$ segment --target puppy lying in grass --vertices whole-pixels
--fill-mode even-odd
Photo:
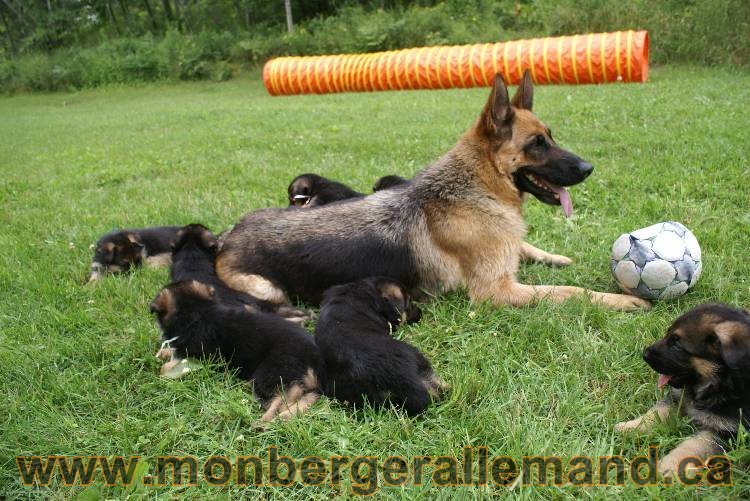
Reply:
[[[397,175],[388,175],[384,176],[377,180],[373,187],[373,192],[377,192],[383,190],[408,183],[410,181]]]
[[[740,424],[750,428],[750,313],[721,304],[705,304],[683,314],[670,326],[665,337],[645,349],[643,358],[659,374],[658,387],[671,386],[666,398],[659,402],[644,415],[630,421],[620,423],[615,426],[616,431],[650,431],[657,419],[664,420],[674,411],[688,415],[697,432],[660,460],[659,469],[662,475],[670,476],[676,473],[679,465],[687,458],[696,458],[702,462],[712,455],[721,454],[729,441],[736,436]]]
[[[272,314],[260,312],[253,313],[240,305],[220,302],[215,286],[192,280],[169,284],[154,299],[149,308],[156,316],[164,339],[171,347],[170,360],[162,366],[161,373],[165,374],[189,357],[204,358],[221,358],[230,368],[238,371],[238,376],[252,384],[254,394],[263,404],[265,411],[260,419],[263,424],[277,418],[288,419],[307,410],[320,396],[320,379],[323,374],[323,360],[313,338],[306,330]]]
[[[89,283],[101,279],[105,273],[124,273],[145,263],[153,267],[167,267],[171,261],[171,250],[170,245],[180,228],[175,226],[119,230],[111,232],[100,238],[96,245]]]
[[[444,386],[434,373],[429,362],[416,348],[391,336],[402,323],[416,323],[421,317],[420,309],[413,304],[401,285],[387,278],[375,277],[330,288],[325,292],[315,333],[315,341],[320,349],[326,365],[326,383],[323,391],[329,397],[361,407],[365,401],[374,406],[382,406],[389,402],[404,408],[409,415],[413,416],[425,411],[433,398],[437,399]]]
[[[289,207],[315,207],[343,200],[365,197],[365,195],[354,190],[342,183],[314,174],[308,173],[296,177],[288,187]],[[381,178],[376,182],[373,188],[375,192],[402,184],[407,183],[407,180],[395,175],[389,175]]]
[[[308,173],[297,176],[288,187],[288,192],[289,206],[302,207],[313,207],[353,198],[359,198],[365,195],[356,191],[345,185],[336,181],[312,173]]]
[[[210,230],[200,224],[192,224],[179,229],[172,247],[172,264],[170,272],[172,283],[188,280],[195,280],[213,286],[217,300],[224,303],[244,306],[252,310],[278,314],[289,321],[300,324],[311,318],[311,313],[289,306],[276,304],[261,300],[250,295],[230,288],[216,276],[215,261],[218,244],[217,239]]]

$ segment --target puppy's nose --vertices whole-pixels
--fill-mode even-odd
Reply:
[[[590,175],[593,171],[593,167],[590,163],[583,161],[578,164],[578,168],[579,172],[584,179]]]
[[[645,348],[643,353],[643,357],[646,362],[649,362],[653,360],[654,356],[654,351],[652,346],[648,346],[650,347]]]

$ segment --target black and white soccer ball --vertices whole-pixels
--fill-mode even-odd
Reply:
[[[611,268],[614,278],[624,292],[646,299],[672,299],[682,295],[698,281],[702,271],[702,262],[700,246],[694,234],[679,222],[670,221],[656,224],[621,235],[613,244]]]

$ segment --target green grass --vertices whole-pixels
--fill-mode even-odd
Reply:
[[[570,190],[577,210],[567,221],[560,210],[532,200],[526,205],[530,242],[576,260],[568,269],[524,266],[519,279],[528,283],[569,284],[616,292],[609,270],[609,246],[620,233],[663,220],[680,220],[695,232],[704,249],[705,271],[696,288],[679,300],[657,304],[648,314],[613,313],[581,301],[519,309],[472,305],[462,291],[424,303],[424,320],[399,334],[423,350],[452,389],[447,399],[416,420],[392,410],[356,414],[324,398],[306,416],[261,432],[250,429],[261,410],[240,382],[219,367],[207,368],[176,382],[157,378],[159,334],[146,306],[168,278],[165,270],[142,270],[83,289],[93,241],[112,228],[202,222],[220,231],[254,208],[284,205],[286,184],[298,173],[312,170],[347,182],[366,192],[377,177],[389,173],[410,175],[445,152],[476,117],[485,100],[487,89],[269,98],[258,80],[102,89],[72,94],[21,96],[0,100],[0,389],[0,496],[65,498],[82,492],[92,498],[150,497],[158,493],[191,498],[212,495],[250,498],[285,495],[299,499],[331,497],[331,487],[246,489],[199,487],[68,488],[59,483],[41,492],[20,485],[13,457],[17,455],[140,455],[152,464],[157,455],[262,455],[270,444],[291,457],[346,455],[460,455],[463,445],[488,446],[492,455],[627,455],[645,454],[650,443],[668,449],[691,431],[687,422],[675,420],[647,435],[617,436],[612,425],[641,413],[660,396],[654,375],[639,357],[643,347],[660,337],[675,315],[707,300],[750,306],[749,120],[750,72],[696,68],[660,68],[648,84],[536,88],[537,115],[552,128],[558,142],[597,166],[590,180]],[[730,455],[736,462],[732,488],[531,488],[517,485],[513,497],[690,497],[704,495],[734,498],[750,494],[746,437]],[[429,485],[379,490],[393,498],[478,497],[506,492],[505,488],[439,488]],[[348,495],[350,483],[344,480],[340,493]]]

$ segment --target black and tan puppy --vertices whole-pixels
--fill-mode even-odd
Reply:
[[[388,175],[384,176],[377,180],[373,187],[373,192],[377,192],[383,190],[408,183],[410,181],[400,176],[394,175]]]
[[[172,245],[172,263],[170,272],[172,283],[190,280],[195,280],[213,286],[215,290],[216,299],[221,302],[245,305],[253,309],[269,313],[276,313],[288,320],[299,324],[310,318],[309,313],[290,306],[277,304],[262,300],[245,293],[231,289],[218,278],[215,269],[215,260],[218,244],[217,239],[209,229],[200,224],[191,224],[182,228],[177,232],[175,240]]]
[[[288,191],[289,207],[314,207],[348,199],[362,197],[365,195],[355,191],[344,184],[312,173],[308,173],[297,176],[288,187]]]
[[[261,421],[270,421],[277,417],[287,419],[306,410],[319,398],[320,380],[323,374],[322,358],[312,336],[304,329],[288,322],[275,315],[259,312],[254,313],[241,306],[219,301],[214,286],[195,281],[185,281],[167,285],[150,304],[151,311],[155,313],[164,338],[172,350],[172,357],[160,370],[164,374],[186,357],[205,358],[221,358],[231,368],[237,370],[239,377],[253,383],[253,392],[266,408]]]
[[[449,152],[416,175],[409,183],[342,203],[327,204],[312,210],[263,209],[247,215],[227,233],[217,259],[217,274],[228,286],[274,302],[285,302],[293,295],[312,303],[318,302],[327,288],[372,276],[389,276],[411,289],[436,294],[465,287],[472,300],[520,306],[546,299],[558,302],[580,295],[612,309],[628,311],[651,307],[648,302],[633,296],[592,291],[573,286],[521,284],[516,277],[521,260],[560,265],[572,263],[567,257],[546,252],[527,243],[522,203],[531,195],[547,204],[561,206],[567,216],[572,212],[572,202],[566,187],[582,182],[592,173],[592,165],[556,144],[548,127],[532,113],[533,83],[527,71],[512,101],[501,76],[497,74],[488,100],[476,121]]]
[[[663,475],[673,475],[683,460],[691,457],[703,461],[710,456],[722,453],[729,440],[735,437],[741,422],[747,428],[750,424],[750,312],[719,304],[705,304],[678,317],[669,328],[665,337],[645,349],[643,358],[659,375],[658,382],[659,389],[669,384],[671,388],[666,398],[658,403],[642,417],[615,425],[617,431],[640,430],[649,431],[657,419],[665,420],[671,412],[678,411],[688,416],[697,430],[694,435],[679,445],[660,461],[659,468]]]
[[[118,230],[109,233],[100,238],[96,245],[89,282],[98,280],[106,273],[121,273],[126,272],[145,263],[153,267],[161,267],[170,265],[171,251],[170,245],[180,228],[175,226],[149,228]]]
[[[391,336],[401,323],[412,323],[418,321],[421,315],[419,308],[412,304],[408,295],[401,285],[383,277],[374,277],[343,285],[333,287],[325,293],[315,331],[315,339],[326,364],[326,381],[324,392],[329,397],[361,407],[365,400],[374,406],[381,406],[389,402],[403,408],[412,416],[423,412],[443,388],[443,384],[435,375],[428,360],[414,347]]]

